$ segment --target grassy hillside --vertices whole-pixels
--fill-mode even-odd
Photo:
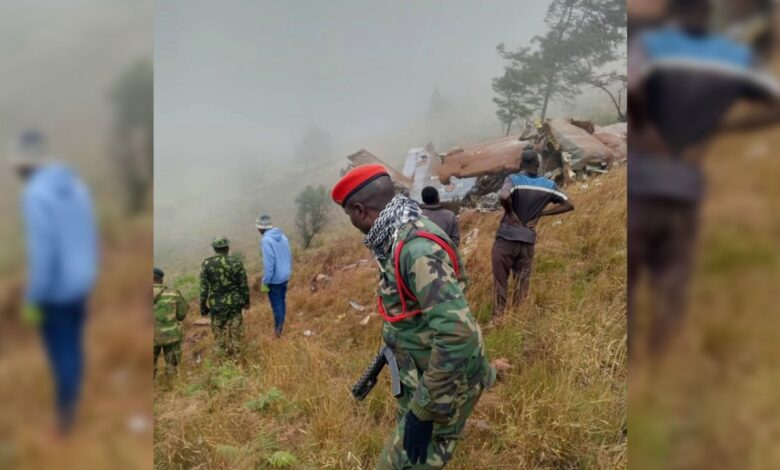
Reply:
[[[54,423],[53,388],[48,364],[37,332],[19,323],[19,309],[21,304],[22,280],[18,274],[0,277],[0,417],[0,469],[61,469],[65,468],[122,469],[148,468],[152,461],[152,402],[151,365],[153,326],[149,312],[151,265],[149,257],[138,254],[151,252],[151,219],[147,216],[125,221],[118,228],[102,227],[103,246],[101,275],[98,286],[92,298],[85,334],[85,372],[82,404],[73,435],[65,442],[53,441],[51,433]]]
[[[211,330],[193,323],[198,317],[196,301],[185,323],[186,338],[180,375],[169,381],[159,379],[155,386],[155,466],[160,469],[195,468],[232,469],[281,467],[307,469],[371,469],[394,425],[394,402],[388,389],[387,372],[365,403],[355,403],[348,390],[380,346],[380,321],[372,311],[377,271],[367,249],[361,246],[358,231],[343,228],[333,231],[319,248],[297,253],[288,301],[288,319],[284,338],[272,340],[272,316],[267,300],[259,295],[259,273],[250,271],[253,304],[246,317],[246,354],[236,363],[213,360]],[[509,312],[510,322],[499,329],[484,330],[490,359],[505,358],[513,365],[504,378],[481,399],[450,467],[455,469],[580,468],[621,468],[626,466],[625,229],[625,169],[618,170],[603,178],[569,188],[578,211],[541,222],[535,271],[529,302]],[[463,245],[471,285],[466,295],[482,326],[488,323],[492,300],[490,250],[499,215],[471,212],[461,215],[462,234],[479,233]],[[170,280],[192,299],[198,293],[196,272]],[[332,276],[329,283],[312,292],[310,282],[319,272]],[[362,313],[350,307],[350,299],[367,307]]]
[[[780,189],[775,176],[780,168],[775,149],[780,145],[780,133],[776,128],[747,134],[725,136],[713,146],[706,162],[709,193],[705,203],[694,280],[691,288],[688,321],[669,353],[659,364],[643,361],[632,364],[630,395],[631,463],[636,469],[659,469],[676,468],[763,469],[780,467],[777,437],[780,433],[780,403],[778,399],[778,349],[777,294],[780,290],[780,218]]]

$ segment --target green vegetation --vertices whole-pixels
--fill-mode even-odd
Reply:
[[[314,237],[324,229],[328,221],[329,212],[332,207],[332,203],[327,190],[322,184],[316,187],[312,186],[308,186],[296,197],[297,211],[296,224],[303,241],[303,248],[308,250]]]
[[[111,92],[110,97],[115,109],[112,149],[120,172],[127,196],[127,210],[135,215],[146,208],[151,193],[153,158],[153,125],[154,121],[153,102],[153,66],[150,60],[139,60],[130,66],[120,77]]]
[[[181,276],[175,277],[171,287],[180,290],[185,299],[189,302],[199,299],[200,291],[200,283],[199,276],[192,274],[186,274]]]
[[[493,88],[498,95],[494,100],[498,107],[497,116],[504,125],[507,136],[519,119],[526,118],[538,112],[543,121],[547,116],[550,102],[555,99],[563,99],[569,103],[586,87],[594,87],[605,92],[616,109],[619,119],[624,118],[622,104],[612,90],[615,85],[626,86],[626,75],[603,71],[606,66],[616,66],[615,62],[622,57],[626,34],[626,3],[621,0],[553,0],[550,4],[544,21],[548,29],[544,34],[535,36],[531,41],[531,45],[508,51],[503,43],[498,46],[498,53],[508,61],[502,76],[494,79]]]
[[[248,401],[243,405],[248,409],[252,411],[264,411],[268,406],[280,401],[284,398],[283,394],[277,387],[272,387],[271,389],[264,393],[256,399]]]

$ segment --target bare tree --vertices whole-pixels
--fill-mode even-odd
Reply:
[[[587,79],[587,83],[601,90],[608,95],[616,110],[619,122],[625,122],[626,118],[623,101],[623,93],[627,88],[627,75],[614,72],[602,74],[592,76]],[[621,86],[615,91],[613,91],[616,84]]]

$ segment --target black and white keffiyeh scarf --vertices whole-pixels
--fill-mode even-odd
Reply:
[[[416,220],[422,215],[422,211],[417,203],[399,192],[382,211],[363,241],[364,245],[371,249],[374,255],[379,260],[385,260],[389,254],[390,242],[400,227],[405,224]]]

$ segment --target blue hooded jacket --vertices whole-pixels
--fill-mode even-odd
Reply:
[[[292,259],[288,240],[281,229],[275,227],[265,232],[260,242],[263,259],[264,271],[263,284],[280,284],[288,281],[291,275]]]
[[[21,202],[26,234],[28,265],[28,279],[26,289],[26,300],[34,304],[49,303],[67,303],[85,296],[91,291],[96,278],[98,259],[98,238],[89,191],[73,171],[63,165],[50,165],[39,168],[32,174],[23,191]]]

